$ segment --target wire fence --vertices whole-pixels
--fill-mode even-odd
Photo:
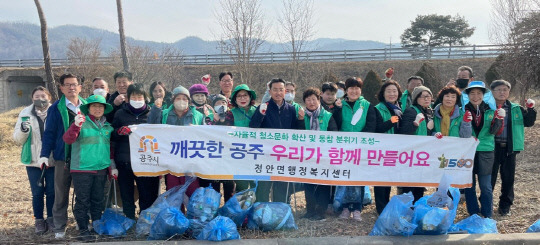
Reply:
[[[301,52],[296,54],[297,60],[301,62],[336,62],[369,61],[406,60],[458,59],[469,59],[495,57],[507,49],[502,45],[473,45],[470,46],[420,47],[414,48],[398,47],[375,49],[353,50],[311,51]],[[229,54],[208,54],[204,55],[188,55],[155,57],[157,56],[143,57],[149,64],[166,63],[186,65],[229,65],[235,63],[235,59]],[[293,61],[293,53],[287,52],[277,53],[272,52],[268,53],[255,53],[248,62],[260,64],[289,63]],[[120,61],[119,57],[100,57],[90,62],[68,59],[51,59],[52,67],[69,66],[74,64],[83,65],[99,64],[112,65]],[[19,59],[15,60],[0,60],[0,67],[40,67],[44,65],[43,59]]]

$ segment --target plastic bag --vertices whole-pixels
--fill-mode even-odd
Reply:
[[[148,235],[155,220],[157,215],[164,209],[171,207],[175,207],[180,208],[183,201],[185,192],[189,186],[195,179],[194,177],[190,177],[188,176],[184,185],[180,186],[175,186],[159,196],[154,202],[152,206],[142,211],[139,216],[137,223],[135,233],[136,231],[137,236],[141,236]]]
[[[221,198],[221,194],[215,191],[211,186],[205,187],[200,187],[193,193],[189,201],[187,208],[187,216],[190,220],[190,225],[189,230],[193,237],[197,237],[204,227],[216,216],[220,203]]]
[[[229,218],[233,220],[236,225],[240,227],[244,222],[251,208],[256,200],[255,194],[257,186],[253,188],[249,189],[237,193],[225,203],[225,205],[218,210],[218,214]]]
[[[119,210],[111,208],[107,208],[104,212],[100,220],[94,221],[93,224],[94,231],[100,235],[109,235],[117,237],[121,236],[126,235],[127,230],[129,230],[135,223],[135,221],[124,216],[122,212]]]
[[[378,218],[372,230],[369,235],[372,236],[395,236],[399,235],[406,236],[411,236],[416,228],[416,224],[412,223],[413,217],[412,203],[414,199],[414,197],[411,192],[400,195],[393,196]]]
[[[414,204],[414,223],[418,225],[414,233],[414,234],[425,235],[433,235],[446,234],[453,223],[456,216],[460,196],[459,189],[450,187],[451,180],[448,176],[444,175],[438,189],[434,194],[422,197]],[[449,191],[450,197],[448,194]]]
[[[196,238],[198,240],[221,241],[240,239],[240,236],[237,230],[236,225],[230,218],[222,216],[218,216],[211,221],[205,226],[201,232]]]
[[[185,233],[189,226],[189,221],[182,213],[178,208],[174,207],[169,207],[162,210],[157,216],[154,222],[151,226],[150,235],[147,240],[164,240],[172,236],[177,235],[181,235]]]
[[[363,201],[363,205],[367,205],[372,203],[372,199],[371,195],[370,188],[369,186],[365,186],[364,191]]]
[[[258,202],[253,205],[248,215],[248,222],[247,227],[250,229],[259,229],[263,231],[279,230],[284,229],[298,229],[295,223],[291,208],[288,204],[279,202]]]
[[[488,218],[483,218],[475,214],[463,220],[462,220],[451,227],[450,231],[466,231],[470,234],[477,234],[494,233],[498,233],[496,222],[495,220]]]
[[[539,232],[540,232],[540,219],[538,220],[529,227],[526,232],[528,233]]]
[[[358,186],[337,186],[335,192],[333,206],[335,211],[337,212],[340,208],[341,207],[346,204],[357,203],[363,203],[364,189],[365,191],[364,187]]]

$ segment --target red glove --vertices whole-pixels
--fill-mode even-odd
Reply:
[[[385,72],[385,76],[389,79],[391,79],[393,75],[394,71],[394,68],[390,67],[392,68],[388,68]]]
[[[463,118],[463,122],[466,122],[467,123],[472,121],[473,117],[472,118],[472,114],[471,112],[467,110],[464,115]]]
[[[442,133],[441,132],[437,132],[434,136],[438,139],[442,139],[443,137]]]
[[[132,133],[131,129],[127,126],[124,126],[120,127],[117,131],[118,135],[128,135]]]

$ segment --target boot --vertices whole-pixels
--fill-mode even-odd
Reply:
[[[35,222],[35,233],[40,235],[46,232],[47,230],[47,224],[45,220],[43,219],[36,219]]]
[[[46,220],[48,230],[47,228],[47,230],[52,232],[53,230],[54,232],[55,225],[54,227],[53,217],[48,217]]]

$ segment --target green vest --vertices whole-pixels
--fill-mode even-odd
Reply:
[[[198,112],[194,106],[190,106],[189,108],[191,111],[193,116],[192,117],[192,124],[195,125],[203,125],[203,122],[204,116],[202,113]],[[163,110],[162,115],[162,124],[167,124],[167,121],[169,113],[174,110],[174,105],[172,105],[167,109]]]
[[[325,110],[321,107],[321,109],[318,118],[319,123],[320,131],[327,131],[329,122],[333,114]],[[310,124],[311,120],[307,113],[306,113],[304,118],[305,126],[306,130],[310,130]]]
[[[512,137],[513,151],[523,151],[524,149],[524,125],[523,116],[520,105],[519,104],[511,103],[511,115]]]
[[[478,146],[477,147],[476,151],[493,151],[495,148],[495,144],[494,135],[489,132],[490,130],[491,124],[494,117],[494,110],[489,109],[491,110],[486,110],[484,113],[484,121],[483,126],[478,135],[476,135],[476,131],[472,130],[472,135],[477,138],[480,142]]]
[[[83,124],[77,140],[73,144],[72,148],[70,169],[75,170],[92,171],[105,169],[110,166],[110,138],[113,128],[109,123],[105,121],[103,127],[98,127],[95,122],[92,121],[89,116],[86,116],[86,120]]]
[[[71,121],[70,121],[68,109],[66,104],[66,100],[65,95],[62,95],[62,96],[59,100],[57,107],[61,116],[63,125],[64,127],[64,132],[68,131],[69,125],[73,122]],[[70,153],[70,146],[66,144],[64,144],[65,155],[65,159],[67,162],[67,159]],[[79,96],[80,103],[81,105],[86,104],[86,100]]]
[[[401,109],[403,112],[409,107],[411,107],[409,106],[411,105],[407,106],[407,102],[408,94],[409,94],[408,90],[406,90],[402,93],[401,100]]]
[[[391,119],[392,115],[385,103],[381,102],[374,107],[377,109],[378,109],[383,119],[383,122],[385,122]],[[391,129],[386,132],[386,133],[390,134],[394,134],[394,128],[392,127]]]
[[[459,116],[450,121],[449,135],[447,136],[456,137],[460,137],[459,133],[462,120],[463,120],[463,115],[464,115],[463,111],[458,108],[456,109],[459,110],[460,114]],[[441,132],[441,124],[442,118],[440,118],[436,116],[433,117],[434,123],[434,128],[435,132]]]
[[[361,96],[355,103],[352,109],[349,104],[344,100],[342,102],[342,120],[341,131],[352,132],[361,132],[366,124],[366,120],[369,107],[370,103]],[[351,125],[351,121],[354,114],[360,107],[363,111],[362,116],[356,125]]]
[[[419,125],[416,131],[415,130],[415,135],[427,136],[427,125],[426,120],[428,119],[424,119]],[[415,109],[417,113],[422,113],[420,109],[416,106],[415,105],[411,105],[411,107]]]
[[[256,110],[256,106],[250,106],[250,108],[247,113],[245,113],[245,109],[241,108],[235,107],[230,111],[232,112],[234,119],[234,126],[243,127],[248,127],[252,117]]]

